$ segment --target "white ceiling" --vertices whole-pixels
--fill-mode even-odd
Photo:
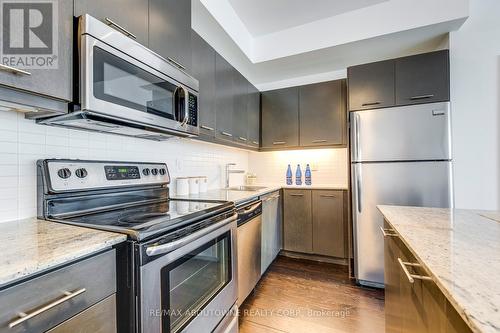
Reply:
[[[281,87],[325,81],[346,76],[346,68],[353,65],[431,51],[448,47],[448,32],[458,29],[468,17],[469,0],[264,0],[192,0],[192,28],[260,90],[276,89]],[[261,35],[255,35],[256,28],[266,32]],[[321,14],[322,18],[311,21],[312,17],[317,17]],[[291,22],[301,25],[290,26]]]
[[[344,13],[387,1],[389,0],[249,0],[229,0],[230,4],[248,30],[251,35],[255,37],[283,30]]]

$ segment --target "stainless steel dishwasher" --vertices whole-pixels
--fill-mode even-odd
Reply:
[[[261,246],[262,222],[261,218],[262,212],[262,202],[259,200],[245,203],[237,206],[237,227],[238,271],[238,305],[241,305],[257,284],[261,276]]]

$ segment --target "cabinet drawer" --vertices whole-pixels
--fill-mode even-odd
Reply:
[[[116,320],[116,298],[114,294],[113,295],[94,305],[75,316],[46,332],[49,333],[64,333],[68,332],[89,333],[116,333],[117,329]]]
[[[0,291],[0,332],[28,332],[33,333],[46,331],[50,329],[94,304],[116,292],[115,251],[112,250],[98,255],[59,269]],[[24,321],[19,322],[21,312],[26,314]]]

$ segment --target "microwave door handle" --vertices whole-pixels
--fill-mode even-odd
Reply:
[[[185,126],[188,123],[189,119],[189,93],[187,89],[185,87],[179,86],[177,89],[182,91],[184,95],[184,113],[183,118],[181,124],[181,126]]]

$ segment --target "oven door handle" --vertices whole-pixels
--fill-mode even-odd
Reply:
[[[237,217],[237,213],[228,218],[214,224],[194,233],[180,239],[179,240],[164,244],[148,246],[146,249],[146,253],[149,257],[171,252],[200,238],[208,234],[217,229],[218,229],[231,222],[236,221]]]

